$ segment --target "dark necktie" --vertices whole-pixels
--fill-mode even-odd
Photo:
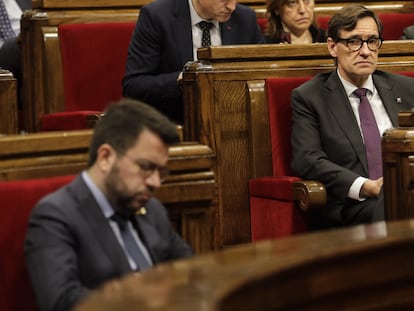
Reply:
[[[111,218],[118,224],[123,241],[126,249],[131,258],[133,259],[137,266],[137,270],[142,270],[150,267],[151,266],[142,253],[134,238],[127,225],[128,220],[123,216],[118,214],[114,214]]]
[[[10,22],[6,8],[4,3],[3,0],[0,0],[0,33],[1,37],[5,40],[12,38],[14,38],[16,35],[13,30]]]
[[[361,88],[354,91],[354,92],[360,99],[359,109],[358,107],[360,120],[365,145],[367,161],[368,162],[369,178],[374,180],[382,177],[382,157],[381,136],[370,104],[366,96],[368,89]]]
[[[211,44],[210,30],[213,25],[213,23],[205,21],[202,21],[197,24],[197,25],[202,31],[202,36],[201,45],[202,47],[206,46],[210,46]]]

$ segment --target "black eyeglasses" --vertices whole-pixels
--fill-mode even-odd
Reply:
[[[160,180],[162,182],[164,182],[167,177],[168,177],[170,172],[168,168],[164,166],[160,166],[148,160],[140,159],[134,159],[128,155],[125,154],[125,158],[126,157],[132,161],[139,169],[139,173],[143,178],[147,178],[152,175],[156,171],[158,171]]]
[[[345,42],[345,45],[351,50],[355,52],[361,49],[364,43],[367,43],[368,48],[372,51],[376,51],[378,49],[382,46],[383,38],[373,37],[366,40],[363,40],[359,38],[351,38],[347,39],[339,38],[336,40],[339,42]]]

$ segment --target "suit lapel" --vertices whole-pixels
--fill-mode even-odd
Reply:
[[[222,41],[222,45],[228,45],[237,44],[237,36],[238,30],[237,32],[238,24],[234,22],[232,18],[231,17],[228,21],[224,23],[220,23],[220,28]]]
[[[191,20],[189,10],[189,6],[188,1],[176,1],[176,5],[175,10],[169,22],[169,26],[172,34],[176,43],[176,47],[179,51],[178,55],[181,55],[180,64],[185,64],[189,60],[193,60],[194,58],[193,54],[192,35],[192,31]]]
[[[338,125],[342,130],[354,149],[363,166],[365,171],[368,172],[368,169],[366,157],[365,148],[359,127],[345,91],[336,71],[331,74],[331,75],[326,82],[325,86],[328,91],[327,97],[330,109],[335,118]]]
[[[78,176],[73,185],[74,192],[80,202],[79,206],[84,206],[80,210],[80,212],[96,238],[96,240],[99,245],[104,251],[113,264],[115,270],[117,269],[121,275],[131,270],[130,266],[124,253],[110,226],[108,221],[103,214],[89,189],[88,189],[81,176]]]
[[[146,247],[149,253],[154,264],[158,263],[160,260],[156,254],[153,250],[155,248],[151,246],[152,242],[151,237],[154,237],[159,235],[155,232],[154,231],[154,227],[150,223],[147,215],[136,215],[135,218],[136,222],[134,225],[136,229],[138,232],[140,238]]]
[[[394,84],[394,82],[390,80],[380,76],[374,73],[373,78],[375,86],[380,96],[384,106],[393,125],[393,126],[398,127],[398,113],[400,108],[396,103],[396,95],[392,91]]]

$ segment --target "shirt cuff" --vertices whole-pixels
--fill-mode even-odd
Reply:
[[[364,201],[366,199],[360,197],[360,192],[363,185],[368,179],[364,177],[359,177],[355,179],[350,188],[348,193],[348,197],[352,199],[360,201]]]

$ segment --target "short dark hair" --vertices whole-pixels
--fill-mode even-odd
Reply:
[[[124,98],[119,101],[109,106],[102,116],[97,122],[94,131],[89,149],[89,156],[88,167],[92,166],[95,162],[97,157],[97,151],[101,145],[107,143],[120,155],[126,154],[124,153],[135,144],[136,140],[143,130],[147,129],[158,135],[165,144],[170,145],[178,143],[180,140],[177,130],[177,126],[161,113],[154,108],[142,102],[132,99]]]
[[[328,32],[327,30],[328,37],[331,37],[333,41],[337,42],[339,38],[339,33],[341,30],[350,31],[354,29],[358,21],[359,20],[365,17],[372,17],[377,25],[380,38],[382,35],[383,26],[382,23],[378,16],[372,11],[368,9],[364,6],[359,4],[354,5],[345,6],[336,13],[333,16],[330,20],[328,26]]]

